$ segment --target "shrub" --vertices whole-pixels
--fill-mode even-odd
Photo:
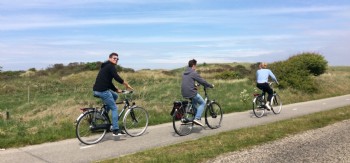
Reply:
[[[85,64],[85,69],[88,70],[99,70],[99,69],[101,66],[102,62],[89,62]]]
[[[275,75],[278,80],[280,85],[278,86],[281,88],[285,88],[290,87],[297,90],[304,91],[310,93],[316,92],[318,91],[318,87],[315,83],[313,78],[312,78],[307,70],[294,65],[292,62],[285,61],[283,62],[276,62],[268,66]]]
[[[234,67],[233,70],[237,72],[241,75],[241,78],[243,78],[247,76],[249,76],[249,75],[251,71],[250,72],[247,68],[242,65],[238,65]]]
[[[322,55],[315,53],[310,53],[306,52],[290,57],[287,62],[291,62],[294,66],[300,66],[300,69],[303,69],[309,71],[309,73],[315,76],[318,76],[322,74],[326,71],[327,65],[328,62],[326,61]]]
[[[317,92],[319,88],[312,75],[317,76],[323,74],[326,70],[327,66],[327,62],[322,55],[314,53],[301,53],[303,54],[298,54],[289,58],[288,60],[284,61],[276,62],[268,66],[276,76],[280,83],[280,88],[290,87],[299,90],[311,93]]]
[[[35,68],[32,68],[28,69],[28,71],[36,72],[37,70]]]
[[[229,79],[240,79],[242,78],[241,74],[237,73],[239,72],[229,71],[225,71],[221,73],[220,73],[215,76],[215,78],[220,79],[228,80]]]

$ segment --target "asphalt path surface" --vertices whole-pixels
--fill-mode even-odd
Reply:
[[[227,114],[224,115],[222,126],[218,129],[213,130],[206,127],[203,128],[198,126],[195,127],[190,135],[179,137],[174,131],[172,127],[172,123],[168,123],[149,127],[144,135],[137,137],[122,136],[114,137],[109,132],[100,143],[93,145],[85,145],[79,142],[78,139],[70,139],[62,141],[24,147],[20,148],[0,149],[0,163],[5,162],[7,163],[12,162],[88,162],[100,160],[117,157],[156,147],[165,146],[189,140],[191,140],[225,131],[254,126],[291,118],[300,116],[316,112],[328,110],[350,105],[350,94],[347,95],[324,99],[292,104],[283,106],[281,113],[275,116],[272,112],[268,112],[263,118],[256,118],[251,111]],[[153,119],[157,117],[149,117]]]

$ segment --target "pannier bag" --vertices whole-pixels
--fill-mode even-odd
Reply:
[[[176,116],[175,114],[175,118],[178,120],[181,119],[182,116],[185,111],[186,108],[188,104],[188,101],[174,101],[172,110],[170,114],[172,116],[174,116],[175,109],[176,109],[180,110]]]

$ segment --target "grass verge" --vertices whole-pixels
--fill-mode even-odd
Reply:
[[[308,130],[320,128],[343,120],[350,119],[350,106],[346,106],[341,108],[325,111],[291,119],[271,123],[259,126],[224,132],[215,135],[202,138],[195,140],[185,142],[164,147],[156,148],[117,158],[108,160],[100,161],[105,163],[116,162],[120,163],[121,162],[202,162],[216,157],[224,153],[236,151],[241,149],[248,148],[279,139]]]

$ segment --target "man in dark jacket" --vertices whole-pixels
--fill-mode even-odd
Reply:
[[[200,120],[203,112],[204,111],[205,103],[204,99],[202,98],[200,94],[198,94],[197,89],[195,85],[195,81],[197,81],[197,82],[205,87],[209,87],[213,88],[213,85],[207,82],[195,71],[197,62],[195,59],[189,61],[187,69],[185,71],[182,76],[182,83],[181,88],[182,96],[185,98],[191,99],[193,107],[194,107],[198,104],[199,105],[197,108],[197,112],[193,121],[194,123],[198,125],[203,126],[203,125]]]
[[[111,53],[108,60],[102,64],[99,72],[96,78],[95,85],[94,83],[93,90],[94,96],[101,98],[103,102],[107,105],[107,112],[112,109],[112,128],[113,136],[115,136],[119,134],[123,134],[123,132],[119,129],[118,122],[118,110],[117,106],[115,102],[116,101],[118,97],[118,93],[122,92],[121,91],[115,87],[112,81],[114,79],[121,84],[123,84],[126,88],[127,89],[134,89],[118,75],[115,65],[116,65],[119,59],[117,53]]]

